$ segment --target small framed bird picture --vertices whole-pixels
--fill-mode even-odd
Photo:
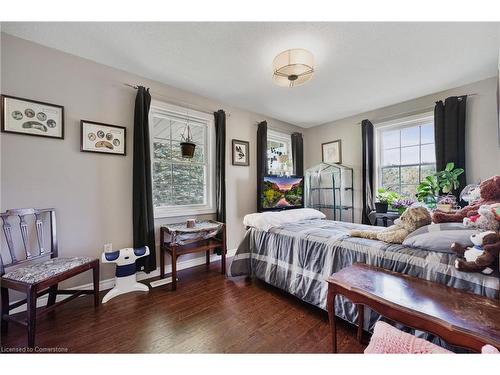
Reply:
[[[239,166],[249,166],[249,142],[240,140],[232,139],[232,165]]]

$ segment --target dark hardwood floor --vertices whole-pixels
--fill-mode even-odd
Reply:
[[[330,339],[327,313],[258,280],[226,279],[219,273],[220,264],[214,262],[209,269],[203,266],[180,271],[177,292],[171,292],[169,285],[153,288],[147,293],[136,293],[120,296],[101,306],[96,313],[92,304],[92,296],[81,297],[49,314],[40,318],[37,325],[37,346],[44,348],[67,348],[69,352],[84,353],[326,353],[330,351]],[[338,347],[340,353],[361,353],[365,346],[356,342],[356,328],[342,321],[338,329]],[[26,335],[22,327],[10,323],[7,335],[3,336],[1,344],[4,348],[25,346]]]

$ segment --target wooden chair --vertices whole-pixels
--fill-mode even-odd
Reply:
[[[0,250],[1,322],[1,330],[2,334],[7,332],[9,321],[27,327],[28,347],[35,347],[35,338],[36,318],[53,310],[57,307],[83,294],[93,294],[95,308],[99,306],[99,260],[85,257],[59,258],[56,234],[56,216],[55,209],[13,209],[0,214],[2,220],[5,239],[9,253],[9,257],[4,257]],[[93,290],[58,290],[58,283],[91,269],[93,273]],[[27,303],[27,319],[25,320],[9,315],[9,311]],[[9,289],[25,293],[27,298],[23,300],[10,304],[9,299]],[[50,250],[46,249],[44,230],[48,223],[43,219],[49,216],[50,230]],[[37,311],[36,305],[37,298],[48,293],[47,306]],[[34,222],[35,235],[30,236],[29,224],[26,220],[31,218]],[[17,221],[19,225],[20,236],[13,235],[13,226]],[[56,303],[56,298],[58,294],[71,296]],[[30,239],[36,240],[35,252],[30,249]],[[16,248],[13,240],[20,237],[22,244]],[[17,259],[20,248],[24,249],[24,254]],[[41,263],[43,257],[51,258]],[[12,271],[6,272],[6,269],[13,267]],[[38,263],[31,262],[39,259]]]

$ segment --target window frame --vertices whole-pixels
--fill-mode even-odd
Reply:
[[[374,134],[375,158],[375,165],[376,169],[375,178],[375,184],[376,190],[374,194],[375,197],[377,189],[381,187],[382,179],[382,164],[381,166],[382,158],[381,137],[382,131],[391,130],[401,130],[407,128],[424,125],[430,122],[434,123],[434,112],[424,112],[422,113],[416,114],[374,124],[375,131]],[[437,163],[429,163],[407,164],[402,165],[400,160],[399,166],[400,172],[399,184],[401,188],[401,167],[416,166],[434,165]],[[421,148],[422,144],[420,139],[418,144],[419,148],[419,159],[421,162]],[[421,168],[419,168],[419,181],[421,181],[420,174]],[[401,143],[399,148],[401,151]]]
[[[216,213],[215,204],[215,129],[214,118],[210,114],[156,100],[152,100],[148,116],[149,120],[151,163],[151,180],[152,186],[154,186],[154,148],[153,119],[155,114],[161,114],[184,118],[203,123],[206,127],[206,137],[204,146],[205,158],[204,166],[206,171],[204,184],[205,186],[205,202],[202,204],[197,204],[153,207],[155,219],[210,214]],[[179,165],[184,162],[178,162]]]
[[[267,134],[267,142],[271,141],[275,141],[285,143],[288,151],[289,160],[291,160],[291,171],[285,173],[285,175],[293,175],[293,168],[294,162],[292,152],[291,136],[290,134],[274,130],[268,129]],[[268,174],[271,174],[271,170],[269,170],[269,160],[267,157],[267,153],[268,149],[266,144],[266,161],[268,168]]]

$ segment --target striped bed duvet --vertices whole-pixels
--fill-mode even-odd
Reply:
[[[238,248],[229,270],[231,276],[253,276],[290,293],[306,302],[326,310],[327,285],[325,281],[328,276],[356,262],[360,262],[440,283],[448,286],[466,290],[492,298],[499,298],[500,281],[497,274],[487,276],[482,274],[460,272],[454,268],[455,255],[386,243],[374,240],[350,237],[347,233],[352,229],[366,229],[375,230],[384,228],[350,223],[317,219],[300,221],[266,231],[250,228]],[[338,296],[335,307],[336,315],[352,323],[356,323],[357,311],[354,305],[344,298]],[[380,316],[366,308],[364,327],[371,331]]]

